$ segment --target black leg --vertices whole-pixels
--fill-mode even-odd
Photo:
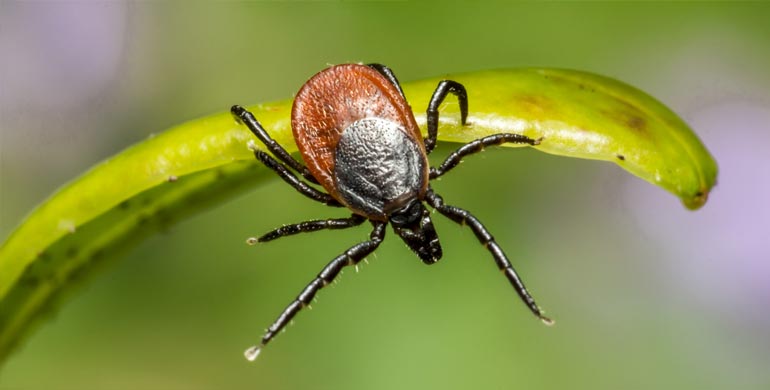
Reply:
[[[245,351],[245,355],[248,360],[254,360],[258,355],[261,349],[279,332],[284,328],[301,309],[309,305],[318,291],[333,281],[335,277],[339,274],[343,267],[357,264],[365,257],[376,249],[384,239],[386,223],[382,222],[372,222],[374,227],[370,235],[370,240],[358,244],[352,247],[331,261],[305,288],[289,306],[285,309],[274,323],[268,328],[259,345],[252,346]]]
[[[358,226],[367,219],[354,213],[351,217],[347,218],[316,220],[305,221],[300,223],[282,226],[267,233],[258,238],[250,238],[246,241],[250,244],[255,244],[258,242],[266,242],[283,237],[300,233],[317,231],[324,229],[343,229]]]
[[[495,242],[494,238],[487,230],[480,221],[467,211],[453,206],[446,205],[441,197],[429,189],[426,195],[426,199],[431,206],[450,219],[460,224],[469,226],[479,240],[491,253],[498,267],[505,275],[520,297],[532,312],[547,325],[552,325],[553,321],[545,316],[525,287],[523,282],[514,269],[499,245]]]
[[[436,144],[437,130],[438,132],[439,107],[446,97],[449,92],[457,96],[460,107],[461,115],[461,124],[465,126],[468,113],[468,100],[465,88],[462,84],[451,80],[442,80],[438,85],[433,94],[427,110],[427,118],[428,136],[424,141],[427,153],[430,154]]]
[[[268,154],[260,150],[255,150],[254,153],[256,158],[279,175],[282,179],[296,189],[296,190],[309,198],[333,207],[342,207],[344,206],[328,194],[319,191],[303,182],[299,179],[286,167],[277,161]]]
[[[376,70],[390,81],[390,83],[396,87],[400,93],[402,97],[406,98],[405,97],[404,93],[400,85],[400,84],[392,70],[388,67],[384,65],[376,63],[371,63],[366,65]]]
[[[504,133],[492,135],[478,139],[464,145],[449,155],[441,165],[437,168],[430,167],[430,179],[434,179],[446,173],[459,164],[463,157],[483,151],[485,147],[503,144],[504,143],[517,143],[533,145],[539,145],[543,137],[535,140],[520,134]]]
[[[315,184],[319,184],[316,180],[305,166],[291,156],[282,146],[272,139],[256,119],[253,114],[244,108],[238,105],[231,106],[231,114],[240,122],[247,125],[251,132],[266,146],[269,151],[281,161],[302,175],[307,180]]]

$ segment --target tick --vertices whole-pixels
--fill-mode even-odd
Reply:
[[[291,116],[293,134],[304,164],[295,159],[270,136],[250,112],[236,104],[231,110],[236,120],[246,125],[273,156],[250,145],[256,158],[276,173],[286,182],[306,197],[333,207],[344,207],[353,213],[350,217],[307,221],[277,228],[256,239],[249,239],[249,243],[264,242],[299,233],[328,229],[342,229],[357,226],[369,220],[373,228],[368,240],[354,245],[328,263],[320,272],[283,311],[265,333],[260,343],[246,350],[245,357],[253,361],[262,349],[284,328],[301,309],[309,305],[318,291],[333,281],[344,267],[357,264],[376,249],[384,239],[387,225],[391,225],[394,231],[425,264],[433,264],[442,257],[442,248],[426,205],[459,224],[468,226],[490,253],[495,263],[530,310],[547,325],[553,322],[542,313],[503,251],[482,223],[468,211],[445,203],[441,196],[431,190],[430,181],[450,172],[465,156],[482,151],[485,147],[507,143],[538,145],[540,141],[518,134],[504,133],[487,136],[464,145],[452,153],[437,167],[429,167],[428,156],[436,145],[439,116],[438,108],[450,93],[457,97],[461,114],[461,124],[465,127],[468,114],[468,100],[465,86],[449,79],[440,81],[427,108],[427,137],[423,139],[410,107],[397,79],[391,69],[381,64],[344,64],[327,68],[314,76],[302,86],[294,101]]]

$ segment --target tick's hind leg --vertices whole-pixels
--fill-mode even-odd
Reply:
[[[431,167],[430,172],[430,179],[434,179],[446,173],[459,164],[463,157],[483,151],[485,147],[509,143],[528,144],[534,146],[540,144],[542,138],[535,140],[523,135],[510,133],[501,133],[488,136],[469,142],[450,154],[438,168]]]
[[[479,220],[467,211],[456,207],[444,204],[442,198],[429,189],[426,195],[426,199],[430,205],[441,213],[457,223],[469,226],[478,239],[491,253],[497,266],[505,275],[520,297],[532,312],[547,325],[552,325],[553,321],[545,316],[525,287],[523,282],[514,269],[499,245],[495,242],[494,238],[487,230]]]
[[[307,180],[314,184],[318,184],[318,182],[304,165],[292,157],[283,147],[270,137],[251,112],[238,105],[231,106],[231,114],[240,122],[246,125],[255,136],[266,146],[269,151],[281,161],[302,175]]]
[[[325,229],[343,229],[358,226],[367,219],[354,213],[351,217],[345,218],[305,221],[300,223],[282,226],[267,233],[258,238],[250,238],[246,241],[250,244],[255,244],[259,242],[265,242],[291,235],[307,232],[312,232]]]
[[[318,291],[333,281],[335,277],[339,274],[343,267],[357,264],[378,247],[384,238],[386,223],[382,222],[372,222],[374,227],[370,235],[370,240],[358,244],[352,247],[334,259],[324,267],[317,277],[310,282],[290,305],[286,307],[275,322],[268,328],[259,345],[252,346],[245,351],[245,355],[248,360],[254,360],[258,355],[261,349],[279,332],[284,328],[301,309],[309,305]]]

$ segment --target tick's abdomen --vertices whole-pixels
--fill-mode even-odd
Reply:
[[[394,210],[403,206],[410,200],[423,195],[426,181],[427,161],[420,148],[407,134],[405,129],[400,124],[380,118],[364,118],[350,124],[343,132],[337,145],[335,156],[335,175],[337,188],[342,199],[350,208],[361,214],[383,220]]]

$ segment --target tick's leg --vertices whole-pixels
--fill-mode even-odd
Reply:
[[[343,229],[357,226],[363,223],[367,219],[362,216],[355,214],[348,218],[304,221],[300,223],[282,226],[265,234],[258,238],[250,238],[246,241],[250,244],[255,244],[258,242],[267,242],[279,238],[300,233],[317,231],[324,229]]]
[[[260,150],[254,150],[255,157],[269,168],[276,172],[283,180],[296,189],[296,190],[309,198],[333,207],[342,207],[344,206],[328,194],[322,192],[310,186],[299,179],[286,167],[277,161],[268,154]]]
[[[305,166],[291,156],[283,147],[270,137],[251,112],[238,105],[231,106],[231,114],[241,123],[246,124],[252,133],[266,146],[269,151],[281,161],[286,164],[291,168],[298,172],[307,180],[315,184],[319,184],[316,180]]]
[[[538,317],[547,325],[552,325],[553,321],[545,316],[525,287],[523,282],[514,269],[501,248],[480,221],[466,210],[444,204],[442,198],[429,189],[426,195],[426,199],[431,206],[450,219],[462,225],[468,225],[479,240],[491,253],[497,266],[505,275],[520,297],[532,312]]]
[[[535,146],[540,144],[542,138],[535,140],[520,134],[506,133],[492,135],[475,140],[462,146],[458,149],[450,154],[438,168],[431,167],[430,172],[430,179],[434,179],[446,173],[459,164],[465,156],[483,151],[485,147],[503,144],[504,143],[514,143],[527,144]]]
[[[465,125],[468,113],[468,100],[466,90],[464,86],[456,81],[448,80],[442,80],[438,85],[431,98],[427,111],[427,117],[428,137],[423,140],[428,154],[433,150],[436,144],[437,130],[438,132],[439,107],[446,97],[449,92],[457,96],[460,107],[461,115],[461,124]]]
[[[376,70],[390,81],[391,84],[395,86],[400,93],[402,97],[406,98],[405,97],[404,93],[400,85],[400,84],[392,70],[388,67],[384,65],[376,63],[371,63],[366,65]]]
[[[339,274],[343,267],[357,264],[366,256],[375,250],[380,244],[384,238],[386,223],[382,222],[372,222],[374,227],[370,235],[370,241],[362,242],[352,247],[342,254],[331,261],[305,288],[289,306],[285,309],[274,323],[268,328],[259,345],[252,346],[245,351],[245,355],[248,360],[254,360],[258,355],[261,349],[279,332],[284,328],[301,309],[309,305],[318,291],[333,281],[335,277]]]

